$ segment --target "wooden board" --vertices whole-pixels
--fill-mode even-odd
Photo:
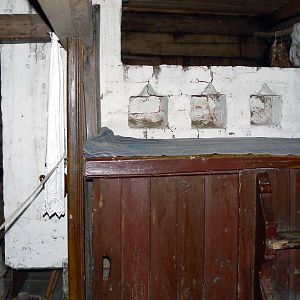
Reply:
[[[300,230],[300,203],[299,199],[300,191],[300,170],[291,170],[290,173],[290,230]],[[300,249],[291,250],[290,263],[290,273],[289,271],[290,279],[290,296],[295,299],[300,296]]]
[[[10,42],[22,42],[26,43],[31,42],[50,42],[50,36],[47,34],[52,31],[48,26],[42,19],[39,15],[33,14],[27,15],[0,15],[0,37],[1,43]]]
[[[93,251],[93,276],[92,280],[93,284],[93,299],[121,299],[121,284],[122,280],[121,265],[121,244],[116,241],[121,241],[121,185],[119,179],[107,180],[96,180],[94,183],[94,198],[91,218],[92,218],[93,233],[92,237]],[[106,257],[111,261],[111,268],[110,273],[107,279],[103,279],[103,258]]]
[[[150,281],[151,299],[177,299],[177,282],[178,258],[177,209],[177,177],[167,177],[165,178],[153,178],[151,181],[151,276]]]
[[[203,286],[204,276],[203,272],[204,268],[204,226],[205,222],[204,201],[204,176],[184,176],[182,177],[178,177],[178,245],[178,295],[179,299],[202,299],[203,293]]]
[[[90,178],[101,177],[117,177],[140,176],[147,176],[178,175],[205,172],[220,172],[246,169],[269,168],[300,168],[300,157],[282,157],[278,156],[274,157],[270,156],[248,155],[237,156],[227,155],[209,155],[207,156],[201,156],[184,158],[184,157],[149,158],[98,159],[96,158],[86,160],[85,169],[85,176]]]
[[[86,133],[86,138],[89,139],[95,137],[98,133],[100,125],[100,112],[99,101],[100,97],[99,95],[100,91],[99,82],[99,73],[100,45],[99,41],[100,35],[100,5],[93,5],[93,39],[92,48],[90,49],[87,47],[84,52],[84,89],[85,111]]]
[[[290,216],[290,201],[289,172],[291,172],[287,169],[283,169],[278,171],[278,184],[274,183],[276,187],[277,185],[278,197],[276,200],[277,204],[277,210],[278,230],[289,230]],[[283,298],[288,296],[289,290],[289,269],[290,255],[290,251],[277,251],[276,268],[275,281],[276,293]]]
[[[239,177],[240,184],[239,207],[239,249],[238,272],[238,299],[243,300],[253,299],[254,295],[254,266],[255,244],[255,228],[256,226],[254,217],[256,212],[256,170],[245,170],[240,172]]]
[[[216,34],[220,35],[253,36],[258,31],[262,31],[266,24],[264,18],[258,17],[221,16],[207,15],[174,14],[160,13],[147,13],[123,12],[121,28],[123,32],[141,32],[164,33],[169,33],[173,32],[178,34],[182,33],[215,35]]]
[[[150,260],[150,204],[149,179],[145,178],[130,178],[128,179],[122,179],[121,214],[121,222],[122,234],[121,238],[122,264],[122,291],[124,299],[133,300],[148,299],[149,295],[149,282]]]
[[[137,55],[126,55],[122,54],[122,62],[127,65],[140,65],[159,66],[164,64],[171,65],[180,65],[185,67],[192,66],[247,66],[251,67],[256,66],[268,66],[265,60],[248,58],[244,58],[212,57],[204,57],[170,56],[159,56]]]
[[[82,86],[79,84],[82,83],[83,67],[83,46],[81,40],[77,39],[68,39],[68,46],[67,71],[68,85],[67,108],[67,158],[68,156],[67,173],[68,211],[68,259],[69,291],[70,299],[84,299],[85,295],[85,252],[84,226],[85,216],[84,209],[85,207],[84,202],[83,161],[83,152],[82,154],[85,127],[82,117],[84,112]]]
[[[255,15],[259,15],[268,14],[274,11],[290,1],[291,0],[277,0],[271,1],[249,0],[237,0],[233,1],[227,0],[207,0],[203,1],[193,0],[184,1],[184,0],[179,1],[173,0],[130,0],[122,2],[125,10],[138,11],[152,11],[186,13],[203,13],[226,14]]]
[[[238,194],[239,184],[237,175],[209,175],[205,177],[205,245],[204,268],[204,299],[218,299],[222,296],[222,299],[236,299],[237,295],[237,278],[238,266],[237,262],[238,250]]]
[[[122,55],[151,55],[168,56],[215,57],[246,58],[261,59],[263,58],[268,47],[264,40],[256,38],[243,38],[235,36],[213,35],[180,34],[159,33],[122,32]]]
[[[300,4],[298,0],[292,0],[294,1],[289,1],[283,6],[273,12],[269,17],[270,22],[271,22],[274,24],[287,20],[300,15]]]

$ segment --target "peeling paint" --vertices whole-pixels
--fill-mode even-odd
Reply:
[[[131,128],[166,128],[168,121],[167,111],[168,103],[168,98],[163,96],[158,96],[149,83],[144,88],[141,93],[137,96],[131,96],[129,100],[128,117],[128,123]]]
[[[201,95],[193,95],[191,98],[191,123],[192,127],[199,128],[225,128],[226,126],[227,109],[226,100],[226,96],[219,94],[211,82],[210,82]]]
[[[265,82],[260,91],[257,95],[252,95],[250,98],[250,107],[251,121],[251,125],[262,125],[267,126],[280,127],[282,115],[282,97],[274,93]]]
[[[16,208],[34,189],[39,183],[39,174],[45,174],[45,140],[47,129],[47,102],[50,44],[23,44],[21,45],[2,45],[1,53],[2,95],[3,129],[3,154],[5,217],[7,218]],[[43,191],[36,200],[5,235],[6,264],[11,267],[19,269],[26,268],[51,268],[60,267],[67,258],[67,221],[65,217],[58,219],[51,219],[42,217],[42,211]],[[20,170],[27,170],[25,176]]]
[[[298,120],[300,113],[298,90],[300,83],[300,69],[259,68],[243,67],[187,67],[162,65],[155,69],[150,66],[124,66],[121,62],[121,16],[122,0],[103,1],[97,0],[93,3],[100,3],[102,24],[100,41],[101,55],[101,83],[100,88],[103,94],[102,103],[102,125],[110,128],[117,134],[139,138],[173,138],[232,137],[300,137],[300,124]],[[163,128],[148,128],[145,135],[145,128],[132,127],[128,121],[128,112],[130,97],[138,95],[147,84],[151,85],[158,95],[168,96],[168,108],[166,112],[168,119],[168,125]],[[200,96],[209,83],[212,83],[220,95],[226,95],[226,120],[217,125],[213,114],[210,122],[206,123],[208,127],[191,122],[191,96]],[[260,91],[265,82],[273,93],[282,97],[281,121],[276,126],[262,125],[251,125],[251,118],[250,97]],[[109,95],[104,91],[110,91]]]

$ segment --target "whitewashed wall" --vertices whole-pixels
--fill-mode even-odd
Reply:
[[[99,0],[94,2],[101,5],[101,83],[102,125],[111,128],[117,134],[142,138],[219,137],[263,136],[270,137],[300,137],[300,95],[299,91],[300,81],[300,69],[259,68],[239,67],[197,67],[183,68],[179,66],[162,66],[155,68],[148,66],[124,66],[121,62],[121,0]],[[140,95],[147,84],[150,84],[156,95],[168,97],[168,126],[163,129],[131,128],[128,124],[128,107],[130,98]],[[201,95],[211,81],[217,92],[226,96],[227,104],[227,123],[224,129],[196,129],[191,127],[191,95]],[[250,124],[250,97],[259,93],[265,82],[273,94],[279,96],[282,100],[281,120],[279,126],[254,126]]]
[[[25,44],[21,45],[1,45],[1,81],[3,128],[3,151],[4,185],[5,216],[6,218],[20,205],[39,183],[39,176],[45,173],[45,143],[47,119],[47,100],[50,44]],[[66,217],[49,219],[42,216],[42,208],[43,194],[39,195],[32,206],[26,211],[6,234],[5,241],[6,264],[14,268],[29,268],[60,267],[67,258],[67,222]],[[0,1],[0,13],[27,13],[33,12],[26,0]]]

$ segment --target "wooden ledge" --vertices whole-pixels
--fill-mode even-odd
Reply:
[[[220,172],[246,169],[267,168],[300,168],[300,157],[290,156],[271,156],[249,155],[210,155],[206,156],[171,157],[161,157],[117,158],[90,158],[85,160],[85,175],[87,178],[104,177],[153,176],[184,175],[186,174]]]

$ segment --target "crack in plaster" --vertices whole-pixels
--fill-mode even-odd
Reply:
[[[196,81],[190,81],[190,83],[205,83],[209,84],[213,83],[214,79],[214,72],[210,69],[208,68],[206,71],[210,70],[210,74],[211,80],[209,81],[203,80],[199,80],[201,79],[196,78]]]

